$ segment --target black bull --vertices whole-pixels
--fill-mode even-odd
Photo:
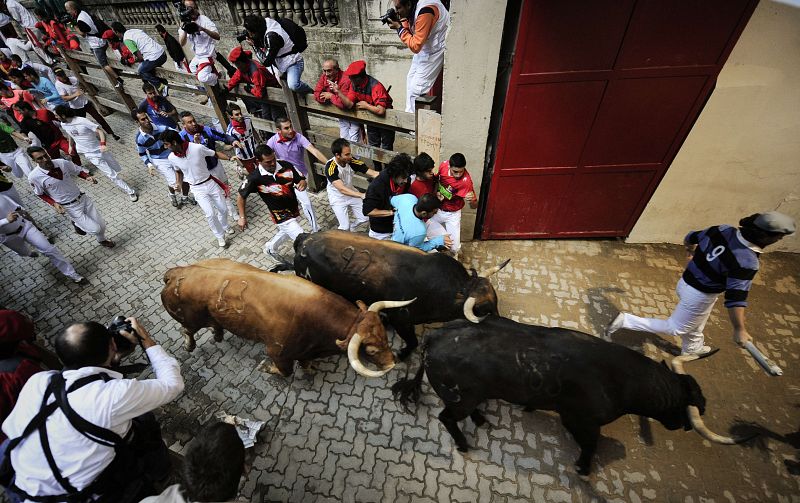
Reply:
[[[407,344],[399,354],[402,360],[419,344],[413,329],[416,324],[448,321],[465,317],[475,323],[490,314],[497,314],[497,295],[488,277],[500,270],[508,261],[479,275],[475,270],[468,272],[461,263],[449,256],[439,253],[426,253],[418,249],[390,241],[375,240],[364,235],[341,231],[327,231],[310,234],[301,234],[295,241],[294,271],[299,275],[351,301],[360,300],[370,304],[374,299],[383,300],[388,295],[397,300],[418,299],[408,307],[384,311],[388,322]]]
[[[476,406],[488,399],[500,399],[523,406],[528,410],[550,410],[558,413],[563,424],[582,449],[575,466],[580,474],[588,474],[601,427],[626,414],[636,414],[659,420],[667,429],[692,428],[709,440],[728,444],[741,442],[748,439],[722,437],[709,431],[699,419],[705,408],[705,399],[699,386],[693,377],[683,374],[681,362],[698,357],[679,357],[673,362],[676,372],[626,347],[599,339],[587,334],[570,330],[520,324],[494,315],[478,325],[460,321],[452,322],[425,339],[422,364],[414,379],[401,380],[392,387],[394,395],[405,405],[418,399],[423,374],[427,373],[429,383],[445,405],[439,417],[461,452],[470,448],[457,423],[469,415],[478,427],[486,421]]]

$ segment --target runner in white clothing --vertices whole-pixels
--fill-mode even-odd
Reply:
[[[138,202],[138,194],[124,180],[119,177],[122,168],[111,153],[107,151],[105,133],[98,124],[81,117],[77,117],[75,111],[67,105],[57,105],[54,112],[70,139],[70,148],[75,149],[78,154],[82,154],[124,192],[129,195],[131,201]]]
[[[97,183],[94,178],[70,161],[63,159],[52,160],[45,150],[40,147],[28,147],[28,153],[37,165],[28,177],[35,193],[43,200],[54,207],[55,211],[60,214],[66,213],[72,222],[76,232],[81,235],[92,234],[103,247],[113,248],[116,244],[105,237],[106,223],[95,207],[93,202],[89,195],[82,193],[74,181],[75,175],[93,184]]]
[[[38,230],[30,218],[26,210],[15,201],[6,195],[0,194],[0,242],[20,256],[27,257],[36,257],[40,253],[48,257],[53,265],[63,274],[77,283],[84,283],[84,278],[77,273],[72,265],[55,246],[48,241],[47,237]],[[28,245],[33,246],[37,251],[31,250]]]
[[[230,189],[226,183],[215,176],[208,168],[206,158],[215,156],[219,159],[224,160],[234,159],[221,152],[216,152],[199,143],[192,143],[184,140],[177,131],[167,130],[161,134],[160,138],[164,146],[172,151],[168,158],[172,165],[177,169],[175,190],[179,190],[184,179],[188,183],[196,201],[203,211],[210,227],[217,240],[219,246],[225,249],[228,245],[226,238],[232,236],[235,232],[228,222],[228,210],[226,202]]]

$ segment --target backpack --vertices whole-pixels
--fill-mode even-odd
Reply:
[[[306,33],[303,28],[290,19],[286,18],[276,18],[276,20],[284,31],[286,32],[293,43],[293,49],[287,54],[301,53],[307,49],[308,45]]]

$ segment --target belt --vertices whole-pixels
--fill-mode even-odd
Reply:
[[[62,204],[62,206],[70,205],[75,203],[79,201],[84,194],[82,192],[77,198],[69,202]]]
[[[12,236],[20,233],[24,226],[23,225],[19,225],[21,226],[16,230],[5,234],[7,236]]]
[[[188,184],[191,186],[197,186],[205,183],[212,179],[210,175],[208,178],[198,183],[194,184]]]

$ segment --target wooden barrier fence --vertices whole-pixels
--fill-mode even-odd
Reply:
[[[259,99],[237,88],[226,94],[228,99],[246,99],[284,107],[295,129],[303,134],[313,143],[327,151],[328,146],[338,137],[310,127],[309,115],[348,120],[369,126],[373,125],[403,133],[413,133],[415,138],[415,148],[413,152],[405,152],[413,156],[426,151],[438,165],[441,142],[441,116],[430,108],[434,97],[422,97],[417,103],[417,110],[414,114],[392,109],[386,111],[385,116],[380,117],[366,111],[343,111],[331,105],[324,105],[315,101],[312,95],[299,95],[289,89],[285,81],[281,79],[282,88],[267,88],[267,97]],[[128,114],[144,99],[140,78],[133,67],[125,67],[117,59],[109,58],[109,63],[127,84],[121,89],[114,87],[115,81],[103,71],[92,54],[76,51],[60,50],[62,57],[84,88],[88,90],[88,97],[102,110],[107,107]],[[223,125],[227,126],[226,102],[216,89],[210,86],[198,89],[199,83],[194,75],[163,67],[155,70],[156,75],[167,80],[171,89],[207,97],[210,105],[203,105],[198,102],[170,96],[169,101],[180,111],[186,110],[198,115],[215,115]],[[386,150],[360,143],[351,143],[353,155],[359,157],[385,163],[400,152]],[[253,117],[253,124],[258,130],[273,132],[276,128],[273,122]],[[324,167],[306,152],[306,161],[317,175],[322,175]],[[116,92],[117,100],[98,94],[97,89],[109,87]],[[310,190],[317,191],[321,188],[320,180],[313,176],[308,176]],[[367,180],[361,176],[354,184],[361,189],[366,188]],[[85,68],[100,69],[104,77],[89,74]],[[227,79],[220,78],[219,88],[227,88]]]

